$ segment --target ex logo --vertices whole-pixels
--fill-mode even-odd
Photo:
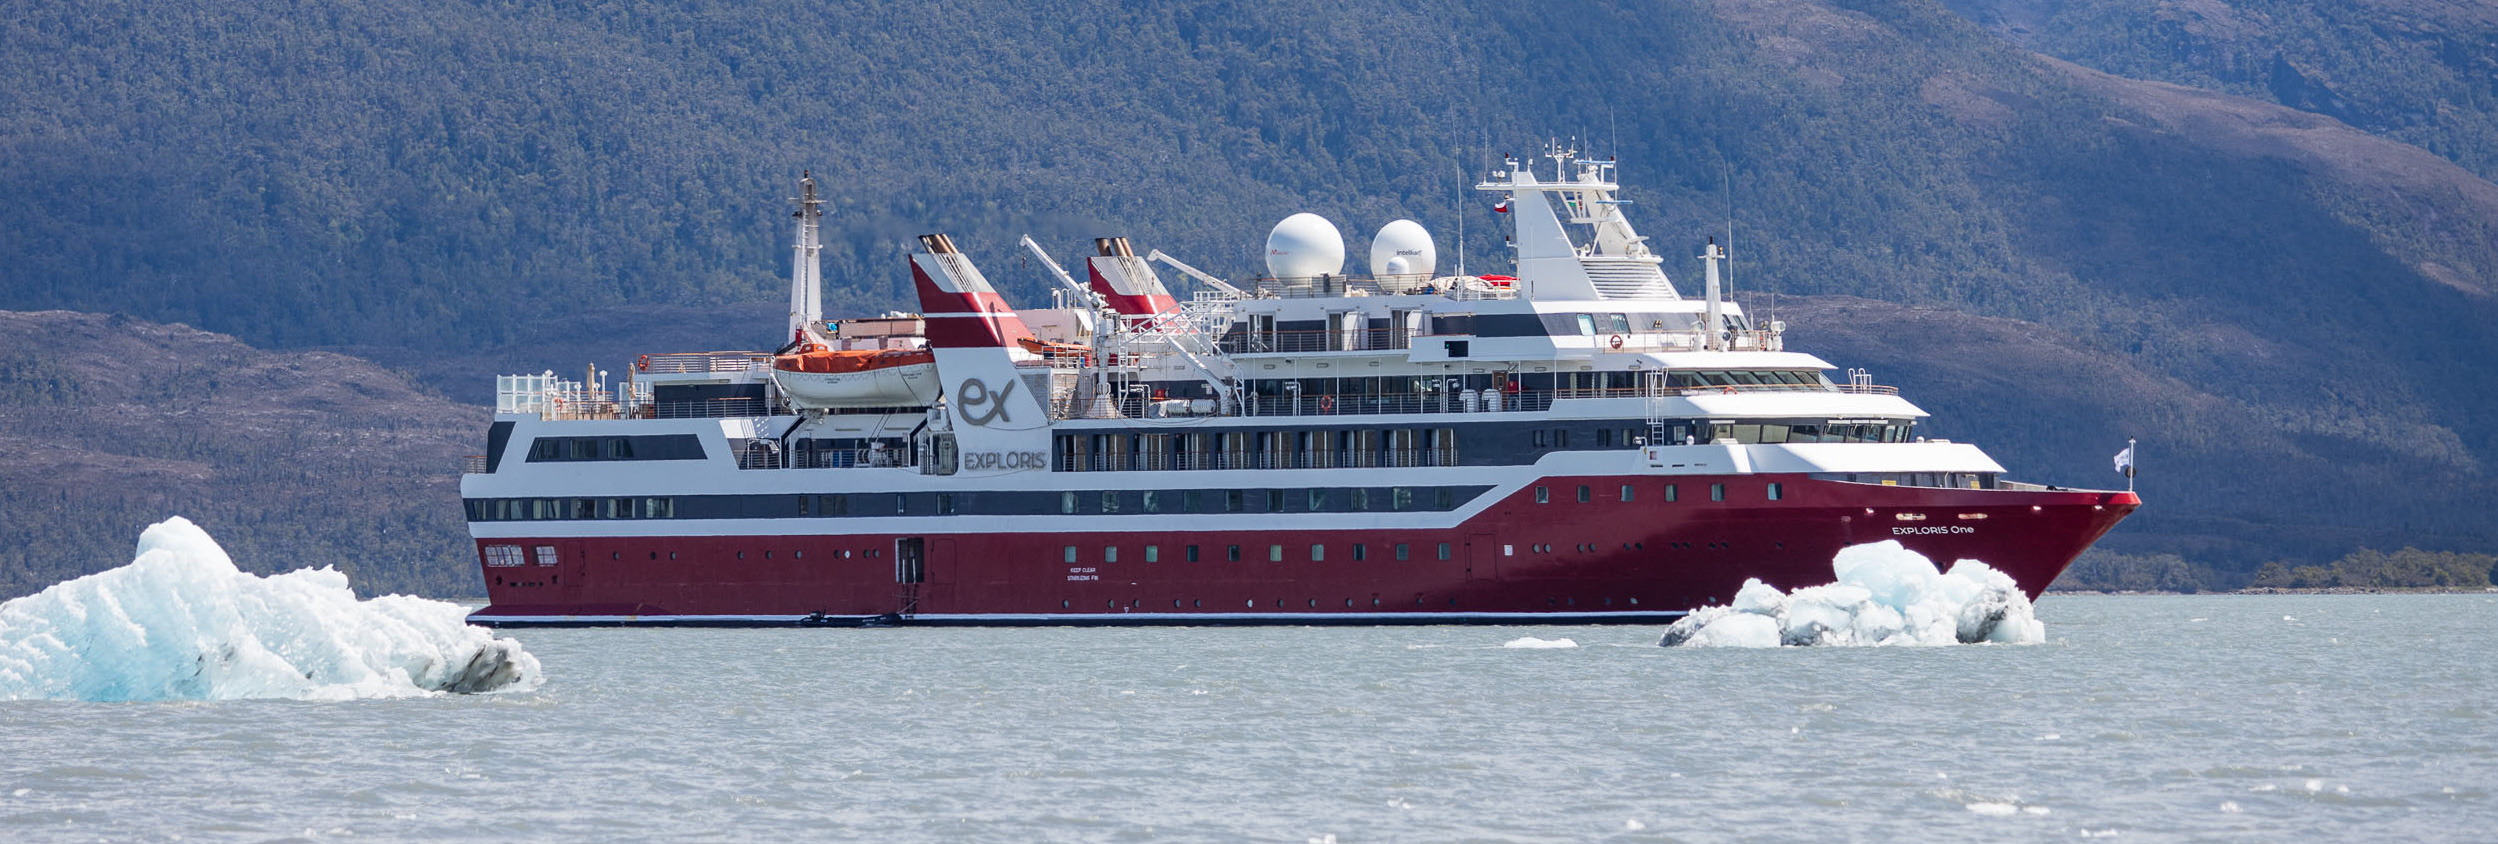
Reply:
[[[1014,391],[1018,382],[1010,379],[1004,387],[994,391],[976,378],[965,378],[958,386],[956,393],[959,413],[965,421],[974,426],[988,426],[992,421],[1012,423],[1006,407],[1006,400]]]

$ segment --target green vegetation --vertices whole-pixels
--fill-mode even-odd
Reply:
[[[2498,392],[2467,387],[2498,355],[2498,211],[2481,202],[2498,155],[2487,16],[2390,1],[2349,9],[2288,1],[2212,4],[1887,0],[1628,4],[975,2],[942,11],[862,2],[508,3],[339,0],[246,4],[37,2],[0,21],[0,306],[112,312],[232,333],[263,348],[346,346],[404,369],[486,347],[555,367],[579,361],[540,328],[576,315],[776,301],[787,257],[784,202],[799,171],[811,167],[830,189],[827,305],[851,313],[908,304],[903,258],[915,233],[950,230],[1015,301],[1043,302],[1044,279],[1011,246],[1026,231],[1065,254],[1091,235],[1122,233],[1222,274],[1252,272],[1265,228],[1295,210],[1328,214],[1361,243],[1380,222],[1410,216],[1448,239],[1468,214],[1468,264],[1495,267],[1503,255],[1489,202],[1463,189],[1473,174],[1549,135],[1580,135],[1593,155],[1619,155],[1645,230],[1669,256],[1734,223],[1740,289],[1864,297],[1967,316],[1933,333],[1868,340],[1885,357],[1849,358],[1814,343],[1832,329],[1798,321],[1794,341],[1843,365],[1875,364],[1937,416],[1934,434],[1977,440],[2024,479],[2109,484],[2105,458],[2129,435],[2144,440],[2146,509],[2106,541],[2123,554],[2175,554],[2212,565],[2217,589],[2270,560],[2383,546],[2497,549]],[[2179,123],[2160,89],[2124,99],[2029,49],[2122,75],[2167,80],[2327,114],[2463,165],[2378,184],[2366,150],[2293,155],[2230,128],[2262,121]],[[1971,369],[2023,369],[2000,345],[1937,357],[1981,317],[2017,319],[2090,368],[2028,369],[2030,380],[1971,389]],[[78,401],[79,384],[0,358],[0,397],[13,404]],[[769,344],[779,323],[766,319],[712,347]],[[464,372],[430,384],[463,395],[490,372]]]
[[[2256,588],[2293,589],[2478,589],[2489,588],[2498,576],[2498,555],[2423,551],[2413,547],[2390,553],[2365,548],[2325,565],[2287,565],[2276,561],[2261,568],[2250,585]]]
[[[2130,555],[2094,549],[2082,556],[2048,588],[2052,591],[2108,592],[2160,592],[2193,593],[2206,591],[2203,573],[2193,564],[2175,554]]]

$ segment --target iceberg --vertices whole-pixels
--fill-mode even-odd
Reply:
[[[0,604],[0,700],[151,701],[262,698],[331,700],[535,689],[543,680],[538,661],[517,643],[466,623],[465,607],[399,594],[358,601],[346,575],[329,566],[266,577],[241,572],[208,532],[176,516],[143,531],[134,560],[125,566],[54,585],[43,592]]]
[[[1834,583],[1783,592],[1756,579],[1748,580],[1728,605],[1696,608],[1669,628],[1659,644],[1666,646],[1726,647],[1940,645],[1984,642],[2026,644],[2044,642],[2044,627],[2026,596],[2011,577],[1977,560],[1960,559],[1946,572],[1894,540],[1846,547],[1833,558]]]

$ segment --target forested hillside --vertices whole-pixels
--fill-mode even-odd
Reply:
[[[1020,301],[1041,301],[1041,277],[1011,247],[1025,231],[1066,252],[1092,234],[1123,233],[1224,275],[1253,272],[1266,226],[1300,209],[1336,218],[1355,242],[1392,217],[1415,217],[1449,240],[1464,213],[1475,267],[1501,259],[1498,219],[1461,187],[1482,169],[1553,134],[1619,157],[1644,230],[1663,247],[1735,226],[1739,288],[1825,296],[1831,318],[1931,315],[1902,324],[1796,322],[1796,344],[1912,387],[1950,435],[1979,440],[2027,479],[2107,484],[2106,454],[2141,437],[2150,506],[2108,541],[2132,553],[2174,552],[2246,577],[2270,559],[2324,563],[2360,546],[2490,550],[2498,392],[2478,387],[2498,350],[2498,206],[2490,14],[2465,4],[2004,0],[1700,0],[1635,4],[1287,3],[683,3],[38,3],[0,24],[0,308],[66,308],[189,323],[271,348],[348,347],[468,396],[491,374],[444,365],[473,359],[525,370],[579,366],[583,338],[605,351],[696,309],[778,298],[791,182],[810,167],[832,188],[827,302],[853,312],[902,304],[909,235],[947,229]],[[706,346],[769,344],[779,323],[767,318]]]

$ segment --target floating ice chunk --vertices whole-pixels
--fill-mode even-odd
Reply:
[[[357,601],[345,574],[324,566],[265,578],[242,572],[206,532],[179,516],[146,529],[130,565],[54,585],[40,593],[0,604],[0,699],[66,699],[103,701],[265,698],[340,699],[535,688],[542,680],[538,662],[515,642],[466,623],[464,607],[399,594]]]
[[[2019,809],[2015,804],[2000,802],[1974,802],[1966,805],[1967,810],[1977,814],[1994,817],[2009,817],[2018,813]]]
[[[1576,648],[1580,646],[1573,640],[1565,638],[1548,640],[1534,637],[1523,637],[1504,643],[1503,647],[1508,648],[1535,649],[1553,649]]]
[[[1843,548],[1833,559],[1835,582],[1784,593],[1757,580],[1748,580],[1729,605],[1698,608],[1669,628],[1660,643],[1667,646],[1941,645],[1978,642],[2033,643],[2044,641],[2044,626],[2035,617],[2033,607],[2011,577],[1977,560],[1959,560],[1946,572],[1893,540]]]

